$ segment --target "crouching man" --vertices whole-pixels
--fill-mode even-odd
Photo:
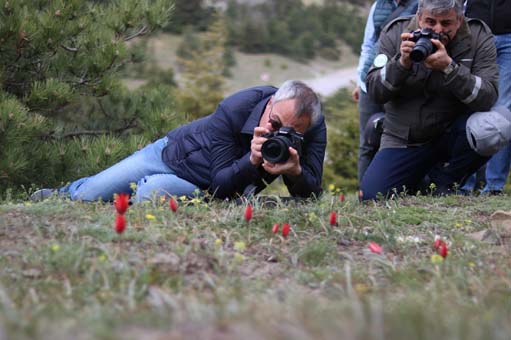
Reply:
[[[388,197],[391,193],[414,192],[419,189],[425,177],[435,184],[437,194],[449,193],[488,160],[490,155],[503,145],[511,130],[509,111],[483,112],[491,109],[498,96],[498,71],[495,46],[490,29],[481,21],[474,19],[465,19],[463,13],[463,0],[420,0],[417,14],[412,17],[396,19],[383,30],[380,39],[379,52],[367,77],[368,94],[378,102],[384,104],[385,116],[380,148],[361,181],[362,200]],[[470,120],[471,114],[479,111],[484,111]],[[498,115],[497,121],[487,118]],[[488,138],[488,133],[495,138]]]

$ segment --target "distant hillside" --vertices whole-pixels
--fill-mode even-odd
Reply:
[[[347,3],[355,5],[361,5],[363,6],[371,3],[373,0],[347,0],[345,1],[337,1],[340,3]],[[245,4],[255,5],[263,3],[269,0],[236,0],[238,3]],[[209,5],[213,5],[226,6],[229,0],[209,0],[205,2]],[[314,4],[321,5],[325,4],[326,0],[301,0],[305,5],[309,5]]]
[[[249,54],[241,52],[235,52],[236,63],[231,70],[232,76],[227,79],[226,92],[230,93],[239,89],[262,84],[278,85],[287,79],[299,79],[314,82],[310,85],[316,85],[317,81],[329,82],[328,86],[332,88],[340,88],[338,84],[346,79],[327,79],[330,75],[334,76],[339,70],[355,68],[359,56],[353,54],[349,46],[341,46],[341,56],[336,60],[326,60],[318,57],[306,62],[298,62],[286,57],[269,53]],[[150,57],[157,67],[165,70],[170,68],[174,70],[177,83],[181,81],[178,69],[176,51],[183,40],[181,35],[161,34],[150,39],[148,47]],[[138,87],[145,82],[135,79],[130,79],[127,84],[132,88]]]

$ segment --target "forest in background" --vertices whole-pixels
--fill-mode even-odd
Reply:
[[[337,1],[326,1],[321,5],[317,4],[305,5],[302,0],[270,0],[253,4],[249,2],[241,2],[234,0],[229,0],[222,6],[206,6],[204,1],[196,0],[192,1],[176,0],[174,18],[164,30],[175,33],[182,33],[187,30],[206,31],[218,13],[217,8],[223,8],[227,29],[226,46],[250,53],[262,53],[269,52],[283,55],[290,58],[304,61],[313,58],[318,55],[326,59],[336,60],[340,57],[339,42],[341,41],[348,45],[355,53],[359,54],[365,21],[365,7],[359,7],[351,2]]]
[[[236,61],[232,52],[238,50],[254,53],[264,51],[286,55],[304,61],[317,55],[335,58],[341,40],[355,51],[359,48],[366,7],[335,1],[305,6],[297,0],[271,0],[251,7],[247,4],[229,1],[224,11],[203,1],[160,0],[94,1],[81,0],[59,1],[18,1],[14,3],[0,0],[0,58],[0,77],[2,86],[0,100],[0,196],[25,195],[37,187],[54,187],[78,177],[92,174],[114,163],[175,127],[212,112],[224,95],[225,80],[230,76],[229,69]],[[329,145],[325,173],[328,182],[348,189],[356,186],[357,119],[355,107],[345,90],[324,101],[325,113],[329,122]],[[163,70],[148,62],[147,37],[161,30],[182,34],[186,38],[178,50],[181,81],[177,86],[174,69]],[[144,85],[134,90],[128,89],[121,78],[138,74],[145,79]]]

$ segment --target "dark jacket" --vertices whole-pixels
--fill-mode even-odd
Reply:
[[[399,62],[401,41],[400,36],[402,32],[409,32],[418,28],[416,17],[397,19],[389,24],[381,34],[379,53],[385,54],[389,60],[383,68],[371,68],[367,78],[368,92],[376,102],[384,104],[386,115],[381,145],[381,148],[410,146],[424,144],[440,136],[458,116],[472,112],[489,110],[496,101],[498,94],[498,71],[495,46],[491,31],[481,20],[473,19],[464,21],[453,40],[446,46],[448,54],[460,66],[446,77],[441,71],[426,68],[423,63],[413,65],[412,69],[406,69]]]
[[[264,171],[262,167],[254,167],[250,162],[250,148],[254,128],[259,125],[259,121],[270,98],[277,90],[274,86],[262,86],[243,90],[228,97],[221,102],[214,113],[173,130],[167,134],[168,144],[162,152],[162,159],[178,176],[221,198],[232,197],[243,194],[244,189],[250,184],[255,184],[258,192],[265,188],[264,182],[270,183],[277,177]],[[326,144],[326,128],[324,118],[322,117],[317,123],[306,131],[300,161],[303,175],[296,177],[284,176],[284,181],[291,195],[304,197],[321,194],[321,182]]]
[[[491,29],[493,33],[497,35],[511,33],[511,1],[507,0],[468,0],[465,13],[466,16],[472,18],[477,18],[484,21]]]

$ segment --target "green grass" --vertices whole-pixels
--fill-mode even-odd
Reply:
[[[182,202],[176,215],[164,204],[151,203],[131,206],[127,213],[128,228],[120,237],[113,231],[114,209],[110,204],[73,202],[55,199],[35,204],[6,202],[0,206],[0,338],[151,338],[400,339],[508,339],[511,332],[511,270],[510,244],[494,245],[472,240],[468,234],[490,227],[489,216],[496,210],[511,210],[510,197],[411,197],[389,202],[360,204],[353,194],[344,203],[328,193],[319,201],[306,204],[279,204],[273,209],[254,201],[253,219],[249,222],[243,220],[244,207],[224,202]],[[449,257],[438,264],[431,261],[435,234],[442,237],[449,243]],[[287,239],[271,233],[272,224],[290,222],[293,228]],[[369,241],[377,241],[384,249],[383,255],[372,254],[367,247]],[[338,215],[338,226],[329,226],[329,213],[334,210]]]

